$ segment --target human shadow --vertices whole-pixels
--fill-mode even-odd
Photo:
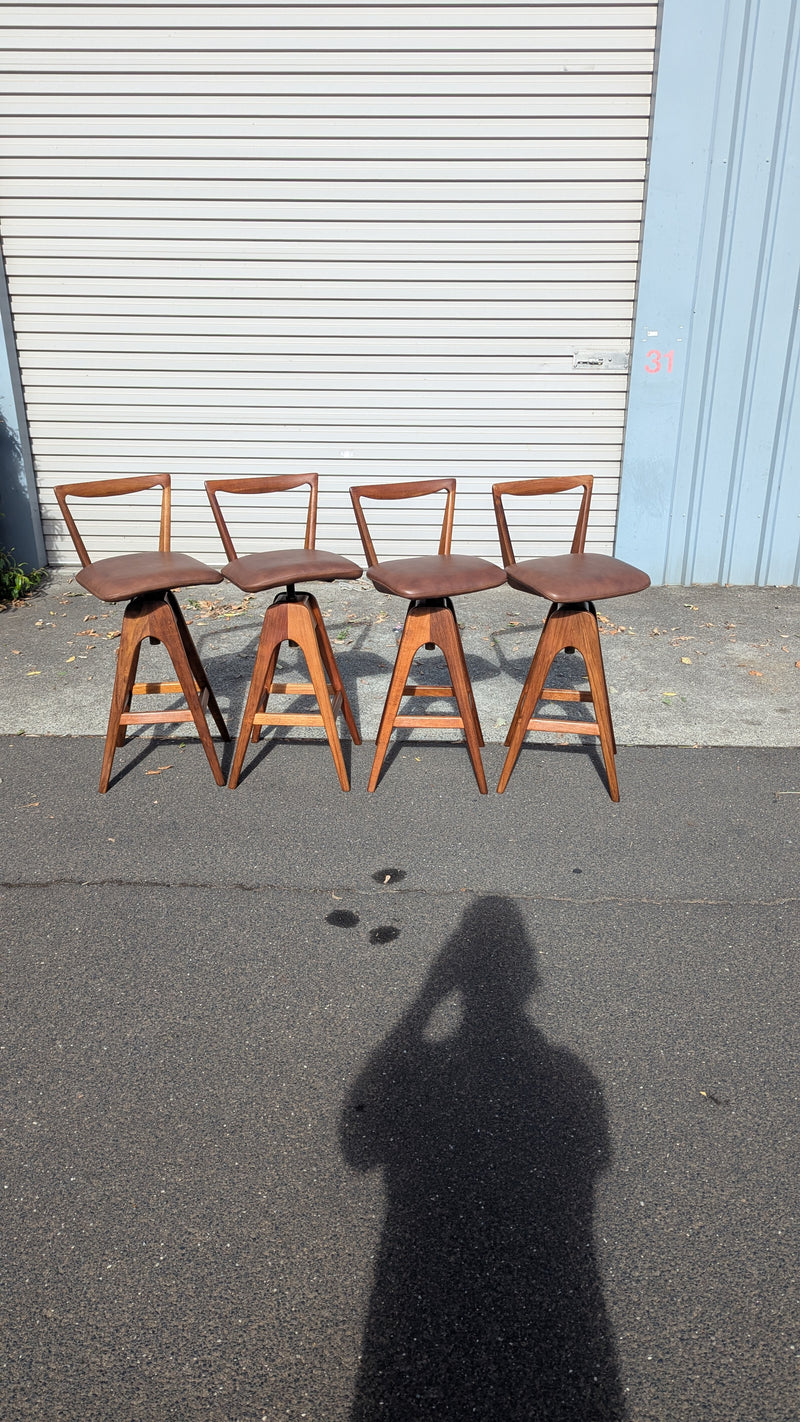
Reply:
[[[358,1172],[383,1168],[387,1206],[349,1421],[436,1419],[524,1422],[622,1422],[627,1415],[594,1243],[592,1219],[595,1181],[610,1164],[611,1151],[602,1091],[591,1071],[570,1051],[547,1040],[526,1014],[526,1001],[537,985],[535,952],[517,908],[505,898],[485,897],[467,909],[410,1007],[369,1060],[347,1096],[341,1119],[341,1144],[347,1163]]]

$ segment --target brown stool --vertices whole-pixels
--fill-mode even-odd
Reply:
[[[463,728],[472,765],[481,793],[488,793],[479,749],[484,743],[451,597],[501,585],[506,580],[503,570],[482,558],[451,554],[456,482],[454,478],[354,487],[350,492],[368,564],[367,575],[378,590],[410,601],[378,733],[368,791],[375,789],[394,727]],[[362,497],[375,500],[403,500],[443,491],[447,493],[438,554],[378,562],[361,504]],[[453,685],[423,686],[406,683],[414,657],[422,646],[439,646],[445,657]],[[459,715],[398,715],[399,705],[404,696],[455,697]]]
[[[348,558],[314,548],[319,477],[315,474],[253,477],[207,481],[205,487],[229,562],[221,573],[243,591],[251,593],[277,587],[283,587],[265,613],[258,649],[229,779],[229,787],[237,787],[249,738],[257,743],[263,725],[322,726],[325,730],[343,791],[350,788],[335,719],[341,710],[355,745],[362,744],[315,596],[295,591],[295,584],[360,578],[362,570]],[[303,548],[257,552],[238,557],[219,505],[217,493],[253,496],[283,492],[308,485],[309,495]],[[300,647],[308,668],[311,683],[280,683],[273,680],[281,645],[288,641]],[[320,713],[276,713],[267,711],[267,701],[272,694],[316,697]]]
[[[169,474],[94,481],[60,486],[54,492],[83,567],[75,580],[98,598],[109,603],[129,602],[124,613],[99,788],[101,794],[107,791],[116,749],[124,743],[127,725],[194,722],[217,784],[226,783],[206,722],[206,710],[211,714],[224,740],[231,738],[172,589],[221,582],[223,575],[190,556],[170,552],[170,478]],[[159,551],[124,554],[91,562],[67,503],[68,498],[106,498],[139,492],[158,486],[162,487]],[[175,682],[135,682],[142,641],[147,638],[165,646],[179,680]],[[189,709],[135,713],[130,710],[132,696],[182,692]]]
[[[615,764],[616,749],[594,600],[643,591],[651,582],[646,573],[612,556],[584,552],[593,481],[590,476],[541,478],[493,485],[493,496],[503,559],[509,585],[552,602],[505,742],[508,752],[498,786],[498,794],[505,790],[527,730],[599,736],[612,801],[620,800]],[[570,553],[516,562],[502,502],[503,496],[548,495],[580,487],[584,488]],[[590,687],[590,692],[545,687],[545,681],[555,656],[563,650],[580,652],[584,660]],[[540,700],[594,703],[596,722],[534,717],[535,708]]]

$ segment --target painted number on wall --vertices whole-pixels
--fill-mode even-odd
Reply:
[[[647,354],[647,361],[644,368],[646,372],[652,374],[661,373],[666,370],[667,374],[673,371],[674,349],[664,353],[658,350],[650,350]]]

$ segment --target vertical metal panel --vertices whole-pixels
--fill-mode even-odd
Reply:
[[[47,561],[35,484],[35,478],[11,316],[4,263],[0,251],[0,323],[3,329],[0,344],[0,547],[13,552],[17,562],[32,568],[40,567]]]
[[[795,0],[711,0],[699,7],[690,0],[665,0],[616,548],[619,555],[647,567],[655,581],[670,583],[792,584],[800,569],[800,481],[791,461],[798,446],[798,301],[800,297],[800,184],[799,19]]]

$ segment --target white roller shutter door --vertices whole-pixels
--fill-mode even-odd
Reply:
[[[457,475],[456,550],[498,557],[488,489],[495,479],[589,470],[597,476],[590,547],[610,552],[615,518],[649,114],[656,11],[650,4],[560,2],[545,5],[8,4],[0,17],[7,71],[0,103],[5,140],[0,159],[0,222],[49,555],[54,564],[75,562],[51,489],[61,481],[168,470],[174,478],[174,547],[221,564],[222,552],[201,485],[206,477],[315,470],[321,475],[320,544],[356,556],[360,551],[346,489],[355,482]],[[147,545],[143,511],[98,504],[87,511],[93,557]],[[412,537],[387,521],[382,553],[430,550],[430,515],[420,509]],[[280,541],[285,510],[263,522],[254,510],[240,529],[242,551]],[[567,515],[555,505],[526,553],[564,549]]]

